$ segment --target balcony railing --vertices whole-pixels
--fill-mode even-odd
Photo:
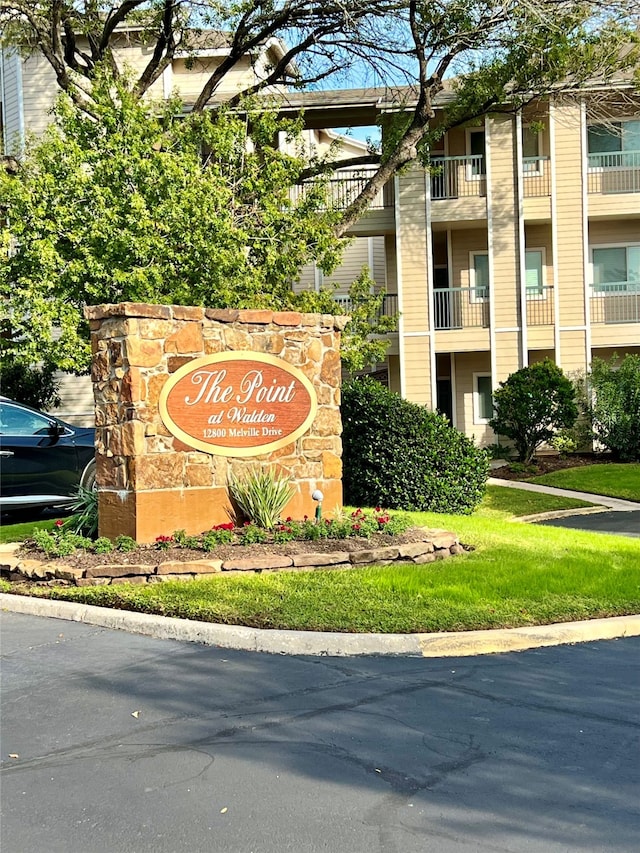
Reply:
[[[592,194],[607,194],[640,193],[640,151],[624,151],[593,154],[589,154],[588,159],[589,172],[588,177],[588,192]]]
[[[486,193],[486,178],[484,157],[480,155],[449,157],[431,156],[432,171],[431,178],[431,196],[432,200],[454,199],[462,197],[484,197]]]
[[[397,294],[385,294],[383,300],[381,308],[378,313],[378,316],[395,316],[398,312],[398,298]],[[348,315],[352,309],[352,300],[348,295],[334,294],[334,299]]]
[[[370,179],[376,173],[376,168],[362,168],[360,169],[347,169],[336,171],[329,181],[329,197],[333,206],[339,210],[345,210],[357,197],[362,191]],[[368,210],[382,210],[393,206],[393,182],[389,182],[375,197],[369,206]],[[310,185],[312,181],[300,186],[292,187],[290,193],[293,201],[297,201],[305,196],[305,187]]]
[[[528,326],[536,326],[553,325],[554,319],[553,286],[544,286],[540,288],[528,288],[527,292],[526,313]]]
[[[550,179],[549,156],[537,156],[539,157],[523,158],[523,187],[524,197],[544,197],[550,195]]]
[[[598,324],[640,323],[640,282],[636,283],[620,282],[592,286],[590,303],[591,323]]]
[[[453,288],[435,289],[433,293],[434,299],[434,324],[436,330],[450,330],[468,328],[487,328],[489,324],[489,311],[488,292],[486,287],[468,288]]]

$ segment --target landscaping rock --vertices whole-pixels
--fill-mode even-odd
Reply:
[[[266,569],[270,569],[287,568],[293,566],[293,561],[291,557],[281,556],[273,556],[269,557],[223,561],[222,568],[223,571],[235,570],[240,571],[252,571]]]
[[[54,564],[45,565],[45,570],[55,578],[74,582],[83,577],[83,571],[84,570],[64,565],[58,566]]]
[[[292,557],[294,567],[327,566],[338,565],[342,563],[349,563],[349,552],[342,551],[336,552],[299,554]]]
[[[222,560],[199,560],[186,562],[174,561],[168,561],[158,564],[156,571],[157,575],[178,574],[213,574],[221,571],[223,564]]]
[[[432,542],[421,542],[419,543],[409,543],[399,546],[398,550],[400,558],[406,558],[407,557],[412,559],[434,552],[434,546]]]
[[[399,546],[391,546],[387,547],[350,553],[350,561],[355,564],[375,563],[385,561],[392,561],[398,558],[399,554]]]
[[[130,564],[126,565],[108,565],[93,567],[86,570],[86,578],[98,578],[102,577],[109,578],[116,578],[128,576],[145,575],[149,574],[154,571],[155,567],[148,565]]]

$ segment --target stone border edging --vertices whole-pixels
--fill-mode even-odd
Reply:
[[[243,573],[257,573],[277,571],[309,571],[357,568],[372,564],[385,565],[395,562],[404,562],[410,564],[425,564],[464,553],[465,549],[453,532],[438,529],[424,530],[424,538],[420,541],[374,548],[365,547],[352,551],[304,552],[290,556],[275,555],[222,560],[213,558],[185,561],[162,559],[161,551],[157,562],[146,564],[127,563],[123,564],[110,563],[85,569],[64,565],[64,558],[51,562],[44,560],[22,559],[9,549],[0,550],[0,573],[9,576],[10,580],[24,580],[48,584],[58,581],[68,585],[83,586],[106,585],[120,583],[154,583],[172,580],[185,580]]]
[[[534,648],[635,636],[640,636],[640,615],[624,616],[548,625],[517,628],[428,634],[354,634],[262,629],[186,620],[67,602],[0,593],[0,608],[5,611],[67,620],[164,639],[198,643],[239,650],[292,655],[336,656],[397,655],[427,657],[464,657],[482,654],[511,652]]]

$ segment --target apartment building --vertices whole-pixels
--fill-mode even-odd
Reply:
[[[448,414],[453,424],[483,445],[496,441],[489,425],[492,390],[518,368],[550,356],[567,373],[587,370],[593,359],[640,352],[640,93],[624,80],[618,85],[583,91],[579,97],[559,97],[533,102],[519,114],[489,116],[474,125],[449,131],[431,154],[431,169],[415,165],[383,189],[363,218],[352,229],[353,242],[340,268],[327,278],[313,268],[305,269],[296,288],[340,284],[336,297],[348,307],[346,289],[365,263],[372,269],[378,287],[386,288],[385,313],[400,312],[398,333],[392,334],[387,363],[375,367],[402,396]],[[312,144],[322,151],[336,136],[325,129],[373,125],[399,105],[399,93],[385,89],[285,94],[282,113],[304,110]],[[13,56],[5,57],[1,85],[6,153],[12,133],[41,132],[56,89],[43,59]],[[195,65],[178,56],[154,93],[165,96],[176,87],[188,103],[225,45],[204,48]],[[336,171],[333,183],[335,195],[346,204],[368,179],[366,169]],[[122,52],[128,63],[141,48],[130,34]],[[353,142],[344,154],[357,153],[359,143]],[[228,80],[229,90],[247,79]],[[249,66],[238,74],[260,73]]]
[[[431,155],[431,169],[417,166],[396,178],[352,231],[362,237],[383,236],[385,244],[387,305],[400,311],[399,331],[392,338],[386,368],[390,387],[409,399],[448,414],[453,424],[483,445],[497,440],[487,423],[492,415],[492,391],[515,370],[549,356],[568,374],[587,371],[593,359],[640,352],[640,93],[624,85],[533,103],[519,114],[488,116],[476,125],[450,131]],[[395,108],[384,90],[305,96],[305,110],[317,122],[371,122],[372,116]],[[355,193],[365,177],[348,176],[344,178]]]

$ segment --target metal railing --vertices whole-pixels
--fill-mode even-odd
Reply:
[[[378,316],[395,316],[398,312],[398,298],[397,294],[384,294],[382,305],[378,312]],[[347,314],[351,312],[352,308],[352,301],[350,296],[341,294],[334,294],[333,298]]]
[[[435,200],[452,199],[463,197],[484,197],[486,193],[486,175],[485,158],[481,155],[451,157],[437,156],[431,156],[431,198]]]
[[[329,190],[328,194],[332,206],[339,210],[344,210],[357,198],[376,171],[375,168],[337,170],[328,181]],[[368,210],[382,210],[393,206],[394,202],[393,195],[393,182],[389,182],[377,194],[369,206]],[[299,186],[292,187],[290,191],[291,199],[297,201],[305,197],[306,188],[314,184],[311,180]]]
[[[537,156],[539,157],[523,158],[523,189],[524,197],[540,197],[549,196],[551,187],[549,162],[550,158],[547,156]]]
[[[640,193],[640,151],[623,151],[615,152],[588,154],[588,192],[592,194],[607,194]]]
[[[554,313],[553,290],[553,286],[544,286],[540,288],[527,288],[527,299],[526,304],[527,326],[534,326],[553,325],[554,321]]]
[[[488,289],[484,287],[434,289],[433,293],[434,301],[434,327],[438,330],[449,330],[469,328],[487,328],[489,324],[489,312]]]
[[[591,323],[598,324],[640,323],[640,283],[622,282],[592,285],[590,303]]]

